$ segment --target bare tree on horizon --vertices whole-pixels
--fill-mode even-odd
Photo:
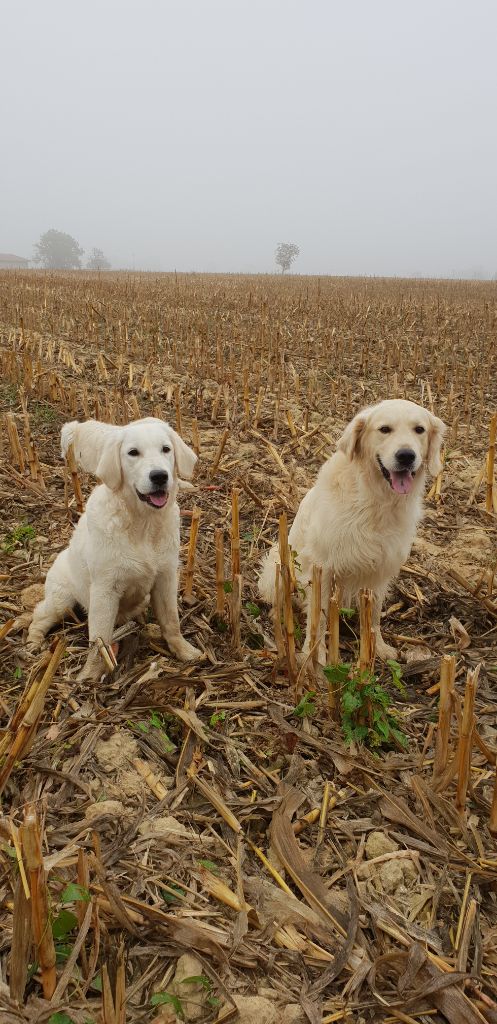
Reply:
[[[86,266],[87,269],[92,270],[99,270],[103,271],[111,269],[111,263],[105,256],[102,250],[94,247],[89,255]]]
[[[286,243],[280,242],[276,248],[275,261],[281,268],[281,272],[284,273],[289,270],[293,262],[298,256],[300,252],[299,246],[294,243]]]

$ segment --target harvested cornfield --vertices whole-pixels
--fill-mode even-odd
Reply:
[[[496,720],[497,628],[494,457],[497,397],[497,311],[495,285],[484,283],[181,275],[11,273],[0,274],[1,533],[0,852],[0,1018],[3,1024],[113,1024],[186,1020],[272,1024],[379,1021],[466,1024],[497,1020]],[[260,605],[255,584],[260,558],[297,505],[352,414],[367,403],[394,396],[410,398],[435,411],[448,425],[443,473],[432,484],[417,542],[390,595],[383,622],[384,637],[399,650],[404,692],[396,690],[392,670],[376,665],[377,685],[387,694],[404,740],[371,748],[344,740],[339,693],[311,663],[290,663],[287,633],[275,638],[268,610]],[[93,417],[118,424],[152,412],[168,420],[200,454],[193,488],[180,494],[184,555],[181,615],[184,635],[205,652],[201,663],[184,667],[171,658],[154,620],[122,630],[117,669],[96,686],[75,682],[88,646],[84,617],[69,617],[34,656],[25,649],[26,626],[49,564],[66,543],[94,482],[60,459],[60,426],[68,419]],[[341,614],[339,662],[354,665],[359,658],[359,618]],[[293,625],[297,651],[304,623],[296,612]]]

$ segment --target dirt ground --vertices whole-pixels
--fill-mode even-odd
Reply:
[[[70,1024],[240,1020],[241,1024],[422,1021],[458,1024],[497,1020],[497,858],[491,826],[497,744],[497,626],[495,513],[487,512],[485,472],[490,420],[497,407],[496,285],[477,283],[183,275],[4,273],[0,275],[0,410],[4,415],[0,468],[0,672],[0,1022]],[[300,715],[284,663],[278,662],[268,610],[260,605],[255,584],[260,557],[277,536],[280,514],[291,516],[349,419],[361,406],[395,394],[431,406],[448,424],[444,471],[429,495],[417,542],[388,599],[382,633],[399,651],[406,693],[393,689],[388,670],[375,666],[409,743],[378,751],[345,744],[339,723],[330,714],[326,679],[303,680],[304,690],[316,690]],[[90,416],[120,423],[151,412],[167,418],[201,452],[192,490],[181,492],[182,539],[186,555],[193,510],[201,512],[191,603],[181,603],[183,634],[205,652],[202,663],[185,667],[170,656],[153,618],[121,637],[117,671],[95,686],[75,682],[88,646],[85,620],[74,616],[53,632],[46,649],[31,655],[25,649],[26,625],[48,567],[67,542],[78,516],[71,476],[60,457],[60,425]],[[31,933],[34,877],[26,859],[25,828],[30,813],[41,838],[49,901],[45,927],[54,933],[57,989],[51,1000],[44,998],[43,954]],[[435,766],[441,657],[457,659],[447,770]],[[240,648],[235,648],[230,617],[232,488],[239,492],[242,599]],[[479,666],[474,717],[469,724],[470,774],[464,810],[460,805],[462,709],[468,672]],[[40,680],[61,637],[65,652],[36,714],[23,697]],[[215,529],[225,534],[225,609],[216,617]],[[341,658],[353,663],[358,657],[358,621],[345,614],[341,627]],[[8,436],[15,423],[26,464],[19,463]],[[84,497],[95,482],[80,474]]]

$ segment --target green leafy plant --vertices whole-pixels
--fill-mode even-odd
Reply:
[[[213,986],[210,978],[204,975],[197,976],[192,976],[185,979],[180,984],[200,984],[209,994],[206,1001],[208,1005],[215,1007],[220,1005],[220,1000],[212,994],[212,990]]]
[[[172,1006],[176,1014],[180,1019],[184,1020],[184,1014],[181,1000],[176,996],[167,992],[158,992],[151,996],[150,1003],[151,1006],[170,1005]]]
[[[356,666],[350,663],[345,663],[335,666],[327,666],[324,670],[329,682],[339,691],[340,699],[341,725],[345,741],[349,744],[354,741],[364,743],[371,748],[390,747],[398,744],[405,748],[407,744],[407,740],[392,709],[388,691],[373,672],[367,671],[360,672]],[[394,660],[387,662],[392,683],[401,693],[405,694],[405,688],[401,678],[401,666]]]
[[[61,907],[56,915],[52,917],[51,926],[54,942],[57,963],[62,964],[67,961],[72,951],[72,934],[78,927],[78,920],[75,914],[70,910],[66,909],[65,905],[80,902],[89,902],[91,898],[89,890],[85,887],[76,883],[69,883],[65,887],[60,897]]]
[[[228,713],[224,710],[213,713],[209,721],[210,728],[215,728],[225,722]]]
[[[63,904],[75,902],[89,902],[91,897],[88,889],[81,885],[76,883],[69,883],[64,890],[60,898]]]
[[[128,721],[129,727],[148,735],[152,729],[157,729],[163,744],[165,753],[171,754],[176,751],[176,746],[170,738],[166,730],[166,722],[163,715],[156,712],[152,712],[148,720],[141,720],[136,722]]]
[[[54,945],[56,956],[56,962],[59,964],[64,964],[68,959],[72,951],[72,946],[67,943],[56,943]]]
[[[224,593],[229,594],[231,594],[233,590],[232,582],[228,580],[226,581],[225,581],[223,585]]]
[[[191,976],[182,980],[181,984],[200,984],[201,986],[209,991],[212,989],[212,983],[209,977],[202,975],[197,976]]]
[[[292,714],[296,717],[301,718],[310,718],[316,713],[316,705],[313,700],[316,696],[316,691],[308,691],[303,696],[300,701],[293,710]]]
[[[386,663],[390,670],[392,684],[405,696],[405,686],[402,680],[402,667],[395,659],[388,659]]]
[[[167,723],[163,715],[153,711],[150,717],[150,725],[159,731],[167,753],[172,753],[176,750],[176,746],[171,740],[166,730]]]
[[[172,904],[177,902],[180,897],[185,895],[185,890],[181,887],[173,883],[169,883],[168,889],[163,888],[160,890],[163,901],[168,904]],[[174,890],[178,894],[177,896],[169,890]]]
[[[22,547],[27,548],[36,536],[36,532],[33,526],[27,523],[24,523],[17,526],[7,533],[3,545],[4,552],[11,553],[17,548]]]
[[[250,615],[254,618],[258,618],[261,614],[261,610],[257,604],[250,602],[245,603],[245,607],[249,615]]]
[[[52,932],[55,939],[65,939],[72,931],[78,927],[78,921],[76,916],[70,911],[63,909],[59,911],[57,916],[52,922]]]
[[[199,865],[210,871],[214,874],[218,875],[220,873],[218,867],[215,862],[207,859],[202,859],[198,861]]]
[[[149,723],[145,721],[140,721],[136,722],[128,721],[127,725],[128,724],[131,728],[139,730],[140,732],[147,733],[149,732]]]

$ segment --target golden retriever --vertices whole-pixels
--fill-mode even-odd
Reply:
[[[93,421],[66,423],[61,430],[62,455],[72,443],[77,463],[102,481],[92,492],[67,548],[60,553],[47,574],[44,599],[36,607],[28,635],[28,646],[36,647],[67,610],[79,603],[88,613],[90,653],[78,679],[97,679],[105,670],[94,642],[98,638],[110,645],[115,625],[144,612],[150,599],[168,647],[181,660],[193,660],[202,654],[181,636],[177,596],[180,540],[179,509],[176,500],[180,479],[192,476],[197,456],[167,423],[155,418],[146,418],[122,427]]]
[[[409,555],[423,508],[423,496],[426,473],[436,477],[441,470],[440,448],[445,430],[445,423],[425,409],[409,401],[396,399],[383,401],[358,413],[346,428],[338,444],[338,450],[321,468],[315,484],[302,500],[289,534],[289,544],[295,556],[298,585],[306,589],[308,606],[305,652],[310,650],[310,582],[313,564],[323,568],[322,608],[325,613],[329,601],[331,580],[334,574],[344,606],[355,604],[360,589],[367,588],[373,592],[373,628],[376,639],[376,653],[384,660],[396,657],[396,651],[383,640],[380,628],[381,609],[389,585]],[[266,556],[259,579],[259,589],[262,599],[274,606],[275,586],[275,567],[279,560],[278,546],[274,545]],[[322,618],[319,660],[324,661],[324,622]]]

